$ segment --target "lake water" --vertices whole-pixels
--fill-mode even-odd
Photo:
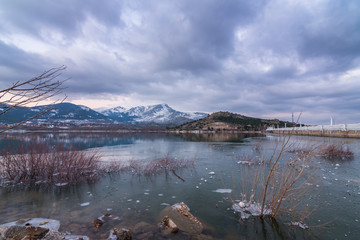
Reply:
[[[141,176],[127,172],[104,176],[98,182],[70,187],[60,187],[50,190],[16,190],[0,189],[0,224],[17,220],[21,218],[40,217],[60,220],[61,224],[60,230],[88,236],[92,239],[106,239],[111,228],[121,226],[132,228],[142,221],[156,226],[161,220],[159,214],[166,206],[181,202],[186,203],[190,210],[205,226],[204,234],[215,239],[359,239],[360,235],[360,139],[348,139],[293,136],[290,141],[306,145],[318,145],[324,143],[339,143],[349,147],[354,153],[354,159],[347,161],[340,160],[330,161],[320,158],[316,161],[320,164],[316,174],[316,185],[305,199],[313,211],[310,217],[304,221],[310,228],[304,230],[297,227],[289,226],[289,217],[285,214],[273,220],[266,218],[262,220],[257,217],[251,217],[245,220],[240,220],[240,215],[232,209],[233,200],[240,199],[240,179],[242,164],[238,164],[239,156],[250,155],[260,158],[269,154],[281,142],[281,138],[277,136],[231,134],[215,135],[185,134],[180,135],[152,133],[146,134],[111,134],[97,133],[83,134],[34,134],[8,135],[0,140],[0,144],[10,139],[15,143],[23,141],[42,141],[52,144],[59,142],[69,145],[74,145],[85,151],[96,152],[100,155],[102,161],[121,161],[125,163],[132,161],[148,162],[156,158],[167,156],[195,160],[194,166],[177,170],[177,174],[184,178],[184,182],[170,172],[152,176]],[[107,213],[112,214],[100,229],[94,229],[93,220]],[[185,239],[190,237],[180,233],[170,236],[174,239]],[[288,152],[283,156],[288,158]]]

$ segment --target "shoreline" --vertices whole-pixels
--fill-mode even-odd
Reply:
[[[308,136],[325,137],[346,138],[360,138],[360,131],[356,130],[346,130],[348,131],[342,130],[283,130],[277,129],[275,130],[267,130],[266,133],[289,135],[297,135]]]

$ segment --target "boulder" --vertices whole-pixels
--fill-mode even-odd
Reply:
[[[117,236],[116,237],[116,240],[130,240],[132,239],[132,235],[130,230],[126,228],[120,227],[113,229],[113,235]]]
[[[0,225],[0,240],[39,240],[37,239],[46,240],[63,240],[67,239],[72,240],[88,240],[90,239],[86,236],[65,235],[57,231],[59,230],[60,224],[58,220],[39,218],[28,218],[26,219],[21,219],[17,221],[4,224]]]
[[[160,225],[161,229],[164,229],[172,233],[176,233],[180,230],[179,229],[176,224],[175,224],[173,220],[172,220],[167,216],[165,216],[161,222]]]
[[[203,224],[195,217],[190,213],[189,209],[185,203],[181,202],[176,204],[172,206],[168,206],[160,212],[160,217],[164,220],[166,216],[177,226],[179,230],[183,231],[192,235],[196,235],[201,233],[203,230]]]
[[[30,227],[26,227],[26,235],[25,239],[28,240],[35,240],[43,238],[49,231],[49,229],[47,228],[40,227],[28,226]]]
[[[51,230],[51,228],[49,231],[42,240],[65,240],[65,236],[61,233],[55,230]]]
[[[16,240],[17,239],[21,239],[26,236],[26,231],[25,227],[21,226],[3,226],[5,227],[0,227],[0,240],[12,239]]]
[[[28,218],[24,219],[21,219],[17,221],[11,222],[4,224],[0,225],[0,227],[11,226],[30,226],[46,228],[50,229],[57,230],[60,228],[60,222],[57,220],[42,218]]]
[[[101,220],[98,218],[94,220],[93,225],[95,229],[99,229],[104,223],[105,222]]]
[[[31,226],[10,226],[6,227],[1,227],[0,230],[0,240],[6,239],[21,240],[34,240],[41,239],[49,232],[48,228],[37,227]]]

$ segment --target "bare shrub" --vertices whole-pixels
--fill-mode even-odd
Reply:
[[[293,216],[297,215],[302,217],[307,215],[302,200],[311,189],[316,181],[315,176],[317,169],[314,165],[316,157],[316,147],[311,148],[307,148],[303,151],[295,152],[301,153],[292,157],[284,154],[289,151],[294,144],[289,144],[290,136],[284,136],[280,147],[275,149],[273,153],[267,158],[263,160],[264,164],[250,165],[242,165],[241,178],[241,200],[233,201],[233,209],[241,214],[241,218],[245,219],[251,216],[258,216],[262,218],[267,215],[273,218],[284,214]]]
[[[167,174],[171,171],[174,175],[184,182],[185,180],[180,176],[176,173],[176,170],[180,168],[186,167],[194,164],[194,160],[187,160],[183,159],[173,158],[166,156],[166,157],[155,159],[150,162],[145,166],[144,170],[144,174],[147,175],[154,175],[162,173],[166,173]]]
[[[253,155],[249,154],[245,154],[243,153],[236,156],[236,161],[238,164],[249,165],[263,164],[264,163],[262,159]]]
[[[346,147],[342,144],[329,144],[329,145],[325,147],[320,151],[320,155],[326,159],[331,160],[352,160],[354,156],[354,153],[348,148],[350,147]]]
[[[176,173],[176,170],[182,168],[194,165],[195,160],[188,160],[181,158],[174,158],[167,155],[166,157],[156,158],[149,162],[138,160],[133,159],[129,161],[128,165],[122,167],[122,171],[129,171],[137,175],[142,175],[149,176],[156,175],[164,173],[169,174],[167,173],[171,172],[177,177],[183,181],[186,181]]]
[[[297,147],[292,148],[289,150],[287,151],[290,153],[297,155],[303,156],[311,153],[313,150],[312,148],[308,146],[309,147],[299,147],[295,148]]]
[[[44,143],[32,143],[29,145],[22,144],[17,150],[16,154],[10,151],[4,151],[0,163],[0,167],[1,185],[16,185],[33,186],[42,184],[49,185],[64,185],[96,180],[98,176],[97,171],[99,168],[98,162],[99,156],[95,153],[90,153],[82,151],[78,151],[71,149],[64,149],[63,145],[61,144],[53,148],[48,148]]]
[[[102,173],[106,173],[110,174],[114,173],[118,173],[127,169],[129,167],[126,165],[121,161],[111,161],[109,162],[99,162],[99,167],[98,172]]]
[[[176,170],[183,167],[189,166],[194,164],[194,160],[187,160],[180,158],[174,158],[167,156],[164,157],[155,159],[150,162],[145,166],[144,170],[144,174],[149,175],[153,175]]]
[[[144,162],[139,161],[132,159],[131,159],[129,164],[127,168],[134,174],[141,175],[143,172],[143,168],[145,164]]]

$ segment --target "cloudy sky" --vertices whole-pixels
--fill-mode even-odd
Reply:
[[[0,2],[0,87],[4,88],[14,82],[31,78],[50,68],[63,65],[68,67],[61,77],[70,78],[66,83],[67,101],[93,108],[122,106],[129,107],[162,103],[166,103],[177,110],[212,112],[221,110],[235,112],[250,116],[291,120],[291,113],[303,112],[302,123],[323,124],[329,123],[332,115],[336,123],[360,123],[360,0],[354,0],[225,0],[180,0],[174,1],[156,0],[110,0],[106,1],[90,0],[12,0]]]

